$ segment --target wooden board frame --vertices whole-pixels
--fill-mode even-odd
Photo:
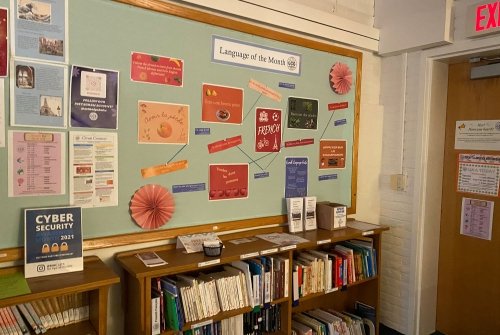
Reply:
[[[165,14],[208,24],[219,27],[263,37],[312,49],[353,58],[357,61],[353,134],[353,148],[351,186],[351,205],[348,209],[348,214],[356,214],[358,150],[361,83],[362,61],[362,52],[343,48],[330,44],[290,34],[264,27],[191,8],[158,0],[113,0],[113,1]],[[145,243],[171,239],[183,234],[204,232],[208,231],[221,232],[242,229],[265,227],[271,225],[282,225],[287,222],[286,215],[273,216],[215,223],[156,231],[133,233],[94,238],[84,240],[83,247],[85,251],[111,247],[116,247],[139,243]],[[23,247],[15,248],[0,249],[0,262],[6,262],[19,260],[23,258]]]

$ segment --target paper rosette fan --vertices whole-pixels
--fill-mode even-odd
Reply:
[[[169,221],[175,210],[175,203],[172,194],[165,188],[160,185],[153,184],[149,184],[142,187],[135,192],[130,202],[130,213],[135,222],[143,229],[155,229],[161,227]]]
[[[347,65],[343,63],[337,62],[332,67],[330,71],[329,77],[330,81],[330,85],[334,92],[341,95],[347,94],[350,91],[352,83],[352,73],[350,69]]]

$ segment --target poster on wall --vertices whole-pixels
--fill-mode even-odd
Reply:
[[[4,83],[4,79],[0,77],[0,148],[5,147],[5,129],[6,125],[5,118],[5,96]]]
[[[465,154],[458,154],[457,192],[470,193],[496,197],[500,196],[499,190],[500,180],[500,155]]]
[[[255,152],[279,152],[281,148],[282,129],[281,126],[281,109],[256,108],[255,143]]]
[[[186,105],[138,100],[138,143],[165,144],[188,144],[189,140],[189,105]]]
[[[154,84],[183,87],[183,69],[184,61],[181,59],[146,54],[137,52],[131,52],[131,80],[133,81]]]
[[[469,121],[456,121],[455,134],[455,149],[460,150],[487,150],[498,151],[500,147],[500,120],[471,120]]]
[[[8,44],[8,9],[6,8],[0,7],[0,77],[6,77],[8,74],[9,55]]]
[[[319,155],[319,169],[329,169],[333,168],[340,169],[344,169],[346,160],[346,140],[320,140]]]
[[[66,106],[67,100],[67,76],[68,70],[65,65],[33,62],[16,59],[12,62],[10,84],[11,100],[10,107],[11,125],[16,126],[48,127],[55,128],[66,128],[67,124],[67,110]]]
[[[490,201],[467,198],[462,198],[461,224],[460,231],[462,235],[478,238],[487,240],[491,240],[492,226],[493,220],[494,202]]]
[[[209,164],[209,200],[219,200],[242,199],[248,197],[249,168],[249,164]]]
[[[318,125],[317,126],[318,112],[318,100],[312,99],[293,97],[288,97],[288,128],[302,129],[309,130],[316,130]]]
[[[239,88],[216,85],[204,83],[202,86],[202,122],[210,122],[232,124],[241,124],[243,119],[243,89]]]
[[[285,198],[294,198],[303,197],[307,196],[308,180],[308,157],[287,157],[285,160]]]
[[[27,278],[79,271],[83,270],[82,226],[82,217],[81,208],[77,207],[53,207],[55,208],[24,209],[25,241],[24,247],[25,257],[25,277]]]
[[[12,30],[15,34],[12,34],[11,51],[14,56],[19,57],[37,59],[45,61],[67,63],[68,59],[68,11],[67,0],[11,0],[11,22],[13,23]]]
[[[118,112],[119,72],[111,70],[92,68],[74,65],[73,64],[71,72],[71,99],[70,103],[71,113],[71,127],[79,127],[117,129],[118,125]]]
[[[65,164],[66,158],[65,133],[59,132],[41,132],[13,131],[9,131],[8,170],[8,193],[9,197],[29,196],[39,196],[58,195],[65,194]]]
[[[70,171],[69,180],[70,204],[86,208],[93,207],[106,207],[118,205],[118,138],[116,133],[100,132],[76,132],[74,131],[69,133],[69,159]]]

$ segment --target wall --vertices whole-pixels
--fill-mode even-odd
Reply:
[[[333,37],[318,36],[319,40],[358,50],[363,52],[361,99],[359,148],[358,161],[358,194],[356,218],[378,224],[380,211],[379,178],[381,163],[382,141],[382,126],[384,110],[379,104],[380,86],[380,58],[376,55],[363,43],[355,47],[359,40],[358,36],[350,38],[345,35],[341,36],[346,42],[341,44],[331,35],[326,35]],[[123,335],[123,308],[121,300],[121,288],[118,284],[110,289],[110,302],[108,310],[108,335]],[[136,244],[125,247],[101,249],[85,253],[98,255],[103,261],[114,269],[116,273],[121,274],[121,269],[114,263],[114,253],[168,243],[173,241],[163,241],[158,243]],[[345,7],[344,12],[349,14],[348,7],[358,11],[367,9],[366,16],[370,17],[373,13],[373,0],[344,1]],[[312,24],[310,23],[300,28],[308,38],[314,38],[315,32],[323,32],[326,28],[319,23]],[[355,26],[363,28],[370,32],[377,31],[370,25],[364,25],[354,21],[349,17],[339,17],[345,21],[349,21]],[[221,3],[228,8],[236,8],[235,4],[241,1],[233,0],[209,1],[215,6]],[[246,16],[253,20],[262,19],[262,9],[256,11],[247,11]],[[297,14],[305,16],[317,14],[317,9],[307,9]],[[274,16],[274,12],[267,10],[267,16]],[[280,1],[284,3],[291,3],[291,1]],[[203,2],[197,0],[192,2]],[[371,5],[366,4],[371,1]]]
[[[391,230],[384,234],[383,244],[382,289],[382,322],[404,334],[431,334],[435,329],[435,305],[437,290],[437,257],[438,253],[441,194],[440,182],[442,173],[442,141],[444,134],[443,122],[446,102],[447,72],[446,62],[483,54],[500,53],[500,36],[489,36],[473,40],[465,38],[465,15],[467,6],[478,2],[475,0],[459,0],[453,2],[454,26],[452,32],[453,44],[408,52],[402,50],[382,59],[381,100],[385,113],[383,136],[383,163],[380,194],[382,199],[380,223],[392,226]],[[409,185],[405,192],[390,191],[387,175],[393,172],[402,156],[402,171],[408,174]],[[404,124],[403,132],[389,121],[392,117]],[[422,31],[415,29],[407,35],[408,39],[418,38]],[[408,61],[407,66],[402,65],[406,56]],[[381,44],[384,37],[381,32]],[[404,150],[398,152],[398,146]]]

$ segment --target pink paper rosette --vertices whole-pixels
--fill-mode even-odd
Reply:
[[[346,94],[350,91],[352,83],[352,72],[349,67],[345,64],[340,62],[336,62],[332,67],[330,71],[329,78],[329,82],[331,87],[334,92],[340,95]]]
[[[171,218],[175,210],[175,204],[173,196],[167,189],[160,185],[154,184],[149,184],[142,187],[135,192],[130,202],[130,213],[137,225],[144,229],[156,229],[167,223]]]

